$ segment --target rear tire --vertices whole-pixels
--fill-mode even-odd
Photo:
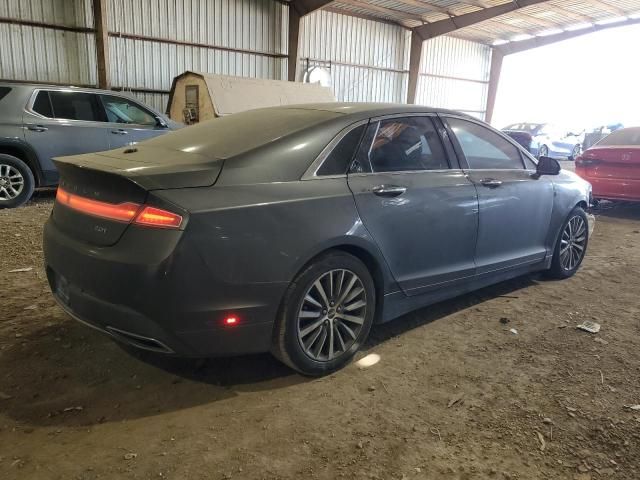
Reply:
[[[586,253],[589,239],[589,227],[587,215],[581,207],[577,206],[571,212],[563,224],[557,240],[550,269],[546,272],[550,278],[561,279],[565,279],[574,275],[580,267]]]
[[[331,251],[317,258],[296,276],[284,296],[275,326],[271,352],[284,363],[304,375],[319,376],[331,373],[341,368],[351,360],[368,336],[374,318],[376,301],[374,282],[366,266],[356,257],[340,251]]]
[[[35,186],[35,180],[32,172],[28,165],[18,158],[7,154],[0,154],[0,208],[14,208],[22,205],[30,199],[33,193]]]

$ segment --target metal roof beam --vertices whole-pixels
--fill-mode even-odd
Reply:
[[[301,17],[330,4],[333,3],[333,0],[294,0],[289,3],[290,7],[294,9],[299,16]]]
[[[500,51],[505,55],[513,54],[548,45],[603,30],[631,25],[640,24],[640,18],[638,19],[631,19],[613,24],[599,25],[595,24],[591,27],[576,31],[565,32],[554,35],[543,37],[536,37],[526,40],[516,42],[512,42],[494,47],[496,50]]]
[[[549,0],[519,0],[516,2],[511,2],[477,11],[452,17],[448,19],[438,21],[417,27],[413,30],[425,40],[431,38],[447,34],[459,29],[479,23],[532,5],[543,3]]]

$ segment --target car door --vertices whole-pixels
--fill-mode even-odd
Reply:
[[[444,129],[437,118],[421,115],[382,117],[370,122],[348,176],[348,183],[355,199],[358,211],[364,224],[379,246],[398,284],[407,295],[420,294],[474,275],[475,271],[474,258],[477,230],[477,200],[475,188],[454,161],[453,155],[448,155],[437,128]]]
[[[27,106],[23,115],[24,132],[25,140],[35,151],[42,165],[43,170],[51,170],[55,168],[51,160],[55,157],[107,150],[108,146],[104,120],[104,112],[96,94],[69,89],[61,90],[53,90],[41,89],[34,92]]]
[[[465,118],[446,116],[445,118],[457,152],[466,173],[477,189],[479,208],[479,226],[475,260],[478,275],[498,270],[513,268],[542,261],[547,253],[546,241],[553,205],[554,192],[552,180],[548,177],[535,175],[535,164],[509,139],[481,123]]]
[[[167,132],[168,128],[158,120],[157,116],[151,111],[147,109],[130,99],[119,95],[113,95],[101,94],[100,98],[106,114],[109,127],[109,146],[112,149],[139,142],[162,134]]]

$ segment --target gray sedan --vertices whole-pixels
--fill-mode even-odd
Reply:
[[[56,160],[62,178],[52,215],[45,228],[44,247],[48,277],[55,298],[71,316],[139,348],[176,355],[209,356],[271,351],[284,362],[304,374],[321,375],[346,365],[365,341],[373,323],[386,322],[412,310],[529,272],[544,271],[556,278],[568,278],[578,270],[589,242],[586,209],[590,199],[590,185],[546,156],[537,161],[510,138],[479,121],[459,113],[408,105],[334,103],[261,109],[213,120],[123,149]]]

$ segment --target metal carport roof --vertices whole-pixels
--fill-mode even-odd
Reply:
[[[482,0],[339,0],[331,2],[315,2],[324,4],[324,8],[348,14],[395,23],[414,30],[426,39],[444,33],[461,38],[491,45],[501,45],[539,38],[548,39],[543,43],[548,43],[555,35],[559,41],[565,33],[575,37],[575,32],[584,33],[606,27],[640,22],[640,0]],[[293,4],[304,3],[293,0]]]

